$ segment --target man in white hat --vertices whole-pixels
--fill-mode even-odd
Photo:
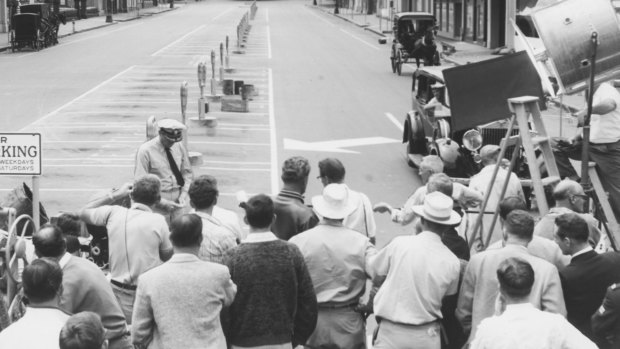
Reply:
[[[432,110],[432,116],[437,117],[446,117],[450,116],[450,110],[444,106],[445,97],[444,99],[444,85],[438,82],[437,82],[430,86],[433,94],[433,98],[424,106],[424,110],[428,111]]]
[[[371,260],[370,271],[375,285],[383,282],[374,299],[374,312],[379,324],[377,337],[373,347],[377,349],[411,348],[414,342],[416,348],[440,349],[440,327],[442,300],[447,296],[453,296],[457,293],[460,270],[460,261],[441,241],[442,234],[460,222],[461,218],[453,209],[453,199],[440,192],[433,192],[425,195],[424,204],[412,207],[416,214],[421,217],[422,232],[416,235],[402,236],[396,237]]]
[[[193,174],[187,150],[181,142],[186,126],[177,120],[171,119],[163,119],[158,122],[159,136],[152,139],[142,144],[137,153],[134,177],[136,179],[150,173],[155,175],[161,180],[161,202],[156,211],[165,215],[168,221],[189,211],[189,198],[188,191],[193,178]]]
[[[364,295],[370,258],[377,253],[368,237],[343,225],[344,219],[356,209],[356,201],[351,199],[347,185],[336,183],[325,186],[323,195],[313,197],[312,202],[314,209],[322,219],[316,227],[292,237],[289,241],[300,248],[311,276],[317,298],[319,310],[316,328],[306,343],[306,348],[346,348],[351,349],[366,348],[365,333],[365,322],[362,315],[354,310],[360,299]]]

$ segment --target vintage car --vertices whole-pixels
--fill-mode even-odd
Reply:
[[[477,155],[477,149],[486,144],[500,144],[501,139],[505,136],[508,125],[506,120],[495,121],[469,130],[453,131],[449,98],[442,71],[455,66],[449,65],[442,66],[427,66],[418,68],[413,74],[412,81],[412,110],[407,113],[404,123],[403,136],[403,141],[406,145],[406,152],[408,164],[413,167],[418,167],[423,157],[430,154],[439,155],[444,161],[446,173],[452,177],[468,178],[479,171],[479,161]]]

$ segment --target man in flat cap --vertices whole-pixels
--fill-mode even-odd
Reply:
[[[161,180],[161,201],[159,206],[154,211],[164,214],[168,221],[189,211],[189,198],[188,191],[193,178],[193,174],[187,150],[181,143],[186,126],[177,120],[171,119],[162,119],[157,123],[159,130],[159,135],[141,145],[137,153],[134,178],[137,179],[147,174],[154,174]]]

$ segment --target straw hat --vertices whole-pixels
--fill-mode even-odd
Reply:
[[[323,190],[323,194],[312,198],[312,202],[314,209],[320,216],[331,219],[343,219],[352,213],[357,207],[357,200],[355,196],[351,194],[347,186],[343,184],[338,184],[334,183],[326,186]]]
[[[453,206],[453,199],[450,197],[440,192],[432,192],[425,196],[423,205],[416,205],[412,208],[415,213],[429,221],[445,225],[455,225],[461,222],[461,216],[456,212],[452,210]]]

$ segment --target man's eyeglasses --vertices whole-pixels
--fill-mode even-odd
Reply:
[[[572,194],[571,197],[581,198],[581,199],[585,200],[589,200],[589,196],[585,194]]]

